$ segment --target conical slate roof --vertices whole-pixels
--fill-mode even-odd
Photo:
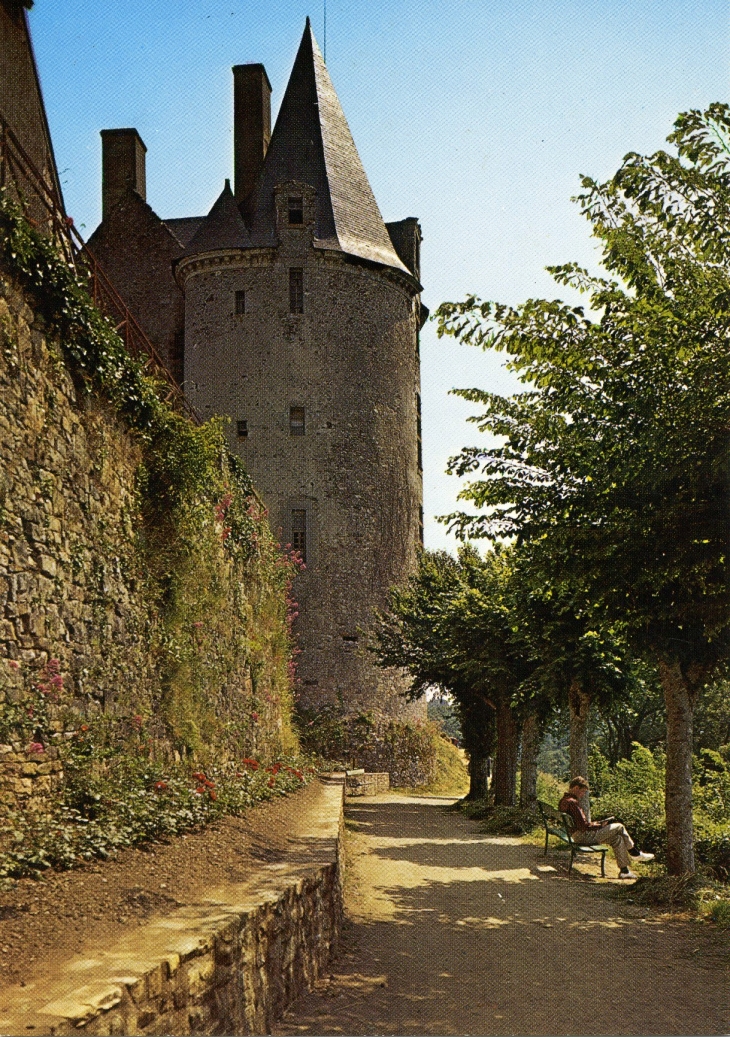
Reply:
[[[250,237],[230,187],[230,181],[226,179],[224,189],[188,244],[184,254],[190,255],[230,248],[238,248],[250,246]]]
[[[305,29],[264,162],[258,184],[247,208],[252,215],[251,240],[253,245],[272,245],[277,241],[273,189],[280,183],[290,181],[303,182],[315,188],[317,212],[315,246],[335,249],[409,273],[394,249],[361,162],[348,125],[307,17]]]

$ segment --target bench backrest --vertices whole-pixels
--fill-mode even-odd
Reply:
[[[568,812],[560,812],[560,816],[568,839],[572,842],[574,841],[573,836],[575,828],[575,823],[573,818]]]
[[[558,826],[562,826],[563,823],[560,811],[551,805],[543,801],[538,801],[538,806],[543,820],[546,824],[551,823]]]

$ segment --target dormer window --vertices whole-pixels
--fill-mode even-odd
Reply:
[[[235,293],[235,315],[242,315],[247,312],[246,305],[246,294],[245,290],[237,290]]]
[[[304,221],[303,200],[303,196],[288,196],[288,219],[289,225],[296,226],[302,225]]]

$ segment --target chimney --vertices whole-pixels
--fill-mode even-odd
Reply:
[[[271,138],[271,86],[263,64],[247,64],[233,66],[234,84],[234,197],[239,204],[250,195],[255,186]]]
[[[101,130],[102,144],[102,219],[106,218],[128,189],[133,189],[146,201],[146,173],[145,162],[146,148],[136,129],[132,128]]]

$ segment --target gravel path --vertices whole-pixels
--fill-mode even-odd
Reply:
[[[608,880],[600,880],[598,864],[581,862],[569,881],[563,855],[510,838],[481,835],[478,824],[449,809],[444,801],[389,796],[348,804],[347,922],[340,957],[314,992],[295,1003],[274,1033],[278,1035],[463,1034],[605,1034],[726,1034],[730,1032],[730,936],[687,917],[662,915],[610,895],[617,885],[615,862],[607,861]]]

